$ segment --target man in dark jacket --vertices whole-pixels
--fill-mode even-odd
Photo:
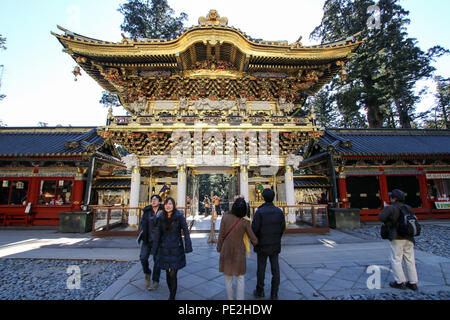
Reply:
[[[411,207],[404,204],[405,198],[405,193],[398,189],[394,189],[389,195],[391,205],[386,206],[379,215],[378,219],[384,223],[388,227],[389,233],[388,239],[389,238],[391,246],[391,250],[390,259],[395,281],[390,283],[390,286],[394,288],[403,289],[409,288],[413,290],[418,290],[417,286],[418,278],[415,264],[414,247],[414,237],[401,237],[397,232],[398,221],[401,214],[400,207],[405,206],[410,213],[414,213]],[[404,261],[409,281],[407,283],[402,267],[402,261]]]
[[[274,206],[273,201],[275,195],[273,190],[266,188],[262,193],[265,203],[258,208],[255,214],[252,224],[252,229],[258,239],[258,245],[254,247],[257,254],[257,285],[253,295],[256,297],[264,297],[264,285],[265,271],[268,257],[270,261],[272,275],[271,290],[271,299],[277,299],[280,280],[280,273],[278,256],[281,251],[281,239],[286,227],[285,217],[283,211],[279,208]]]
[[[149,259],[153,243],[154,232],[156,228],[159,216],[162,211],[161,202],[161,198],[157,195],[153,195],[151,198],[151,205],[147,206],[143,209],[143,214],[141,218],[140,225],[140,234],[138,238],[138,242],[142,241],[142,245],[140,253],[140,259],[143,269],[145,276],[145,285],[148,290],[154,290],[158,287],[159,283],[161,269],[157,267],[155,261],[155,256],[154,259],[154,270],[152,280],[153,282],[150,286],[150,277],[152,272],[149,266]]]

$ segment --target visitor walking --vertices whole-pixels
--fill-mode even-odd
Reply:
[[[216,215],[221,215],[220,200],[221,199],[217,196],[216,195],[214,199],[215,211],[216,211]]]
[[[281,251],[281,239],[286,227],[285,217],[283,211],[279,208],[274,206],[273,202],[275,195],[273,190],[266,188],[262,193],[265,203],[260,206],[255,213],[252,225],[252,229],[258,240],[258,245],[255,246],[255,251],[257,254],[257,284],[254,293],[254,297],[264,297],[264,282],[267,258],[270,260],[272,276],[271,287],[271,299],[278,299],[278,292],[280,281],[280,273],[278,256]]]
[[[224,273],[225,285],[228,299],[233,301],[233,278],[236,278],[236,296],[237,300],[244,300],[244,294],[245,282],[244,278],[246,271],[246,253],[250,255],[250,245],[248,240],[250,239],[254,246],[257,244],[258,240],[252,230],[250,221],[246,216],[247,207],[244,199],[238,198],[233,204],[231,212],[226,213],[223,217],[220,227],[217,247],[217,251],[220,252],[219,267],[219,271]]]
[[[177,287],[177,272],[186,266],[186,258],[185,253],[189,253],[193,251],[188,227],[185,218],[176,208],[176,204],[174,199],[170,197],[165,200],[161,216],[158,221],[158,225],[155,232],[153,249],[151,254],[156,255],[156,262],[157,266],[166,271],[166,279],[170,294],[169,300],[174,300],[176,295]],[[184,246],[182,239],[182,231],[184,235]]]
[[[145,287],[149,290],[153,290],[157,288],[159,284],[160,274],[161,269],[156,266],[156,260],[154,255],[153,257],[154,263],[154,267],[152,279],[153,282],[150,286],[150,277],[152,272],[149,266],[149,259],[153,243],[154,232],[156,229],[158,219],[162,211],[161,200],[160,196],[154,194],[151,198],[151,204],[143,209],[143,214],[140,221],[140,233],[138,239],[138,243],[142,242],[140,254],[140,259],[145,277]]]
[[[378,219],[384,223],[388,230],[388,238],[390,241],[390,259],[395,281],[388,284],[393,288],[404,289],[409,288],[416,291],[418,289],[417,285],[418,279],[415,262],[414,243],[415,245],[414,237],[403,237],[398,234],[397,228],[401,214],[401,207],[404,206],[410,214],[414,214],[413,209],[409,206],[404,204],[405,200],[405,193],[398,189],[394,189],[389,195],[391,205],[386,206],[379,215]],[[404,261],[408,279],[407,283],[402,266],[402,261]]]

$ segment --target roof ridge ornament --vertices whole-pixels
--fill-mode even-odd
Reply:
[[[211,9],[205,19],[203,16],[199,17],[198,22],[200,26],[211,26],[209,25],[218,26],[227,26],[228,24],[228,18],[224,17],[220,17],[220,16],[217,11],[218,10]]]

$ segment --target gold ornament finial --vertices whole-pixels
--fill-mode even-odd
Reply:
[[[205,25],[203,26],[210,25],[214,25],[227,26],[228,22],[228,20],[226,17],[222,17],[218,14],[217,10],[211,9],[206,17],[201,16],[198,20],[199,25]]]

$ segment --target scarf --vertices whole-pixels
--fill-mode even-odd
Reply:
[[[244,233],[244,235],[243,239],[246,252],[247,257],[249,258],[250,256],[250,244],[249,239],[247,233]],[[244,219],[250,222],[251,225],[251,220],[246,216],[242,219]]]

